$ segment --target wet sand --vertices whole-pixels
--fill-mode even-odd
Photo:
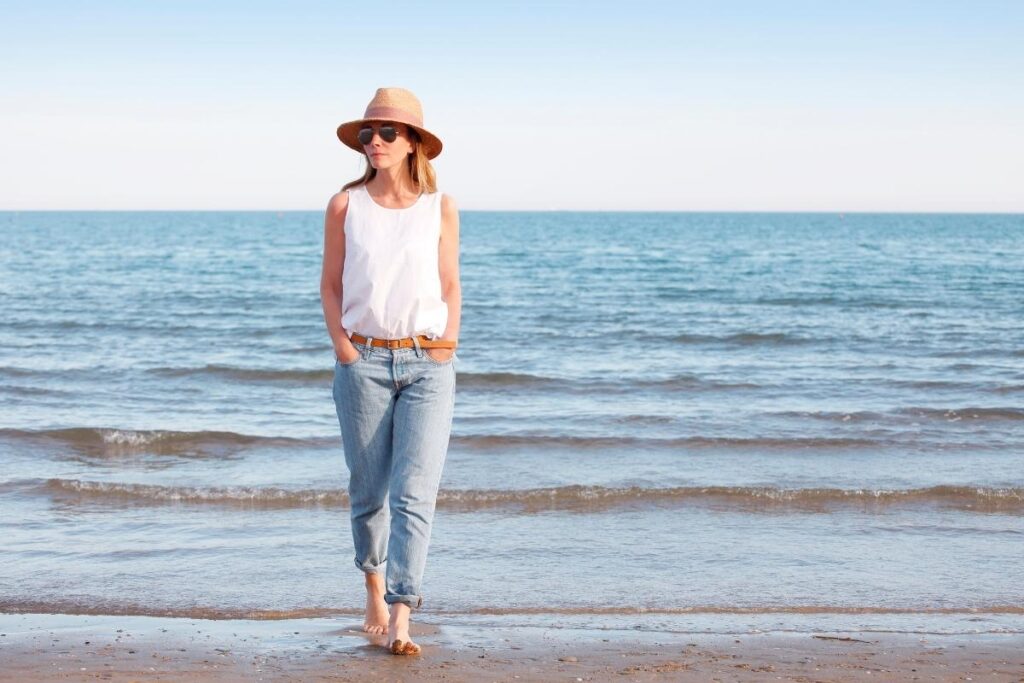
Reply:
[[[840,632],[818,633],[690,634],[591,629],[503,627],[484,630],[475,626],[415,623],[411,635],[424,649],[418,658],[389,655],[382,639],[362,634],[358,617],[275,620],[212,620],[161,617],[0,614],[0,681],[443,681],[450,683],[489,681],[955,681],[1024,682],[1024,634],[949,635]]]

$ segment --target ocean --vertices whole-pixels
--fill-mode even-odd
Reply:
[[[455,417],[416,621],[721,632],[849,627],[865,630],[1024,633],[1024,215],[501,212],[465,211],[461,223],[462,310]],[[334,359],[318,299],[324,217],[312,212],[4,212],[0,222],[0,612],[115,614],[271,618],[360,615],[364,601],[362,577],[353,564],[344,456],[331,393]]]

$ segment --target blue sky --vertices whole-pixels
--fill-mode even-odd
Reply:
[[[377,86],[410,87],[424,102],[426,125],[446,142],[436,163],[441,187],[468,209],[945,211],[1024,211],[1024,2],[892,2],[634,2],[462,3],[192,2],[0,3],[0,209],[321,209],[335,189],[360,173],[360,158],[333,137],[338,122],[358,117]]]

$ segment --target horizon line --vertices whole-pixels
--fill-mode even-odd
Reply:
[[[992,215],[1019,216],[1024,215],[1024,209],[1004,211],[984,210],[896,210],[774,209],[557,209],[470,209],[460,208],[459,213],[636,213],[729,214],[807,214],[830,215]],[[324,208],[306,209],[286,209],[186,208],[126,208],[10,209],[0,208],[0,213],[14,214],[21,213],[179,213],[324,213]]]

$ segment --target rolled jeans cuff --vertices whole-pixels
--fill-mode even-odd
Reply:
[[[411,609],[419,609],[422,605],[422,596],[415,595],[385,594],[384,599],[387,604],[391,604],[399,602],[409,605]]]
[[[382,561],[378,564],[374,565],[369,562],[364,563],[360,562],[358,558],[354,558],[354,563],[356,567],[365,573],[370,574],[384,574],[386,571],[386,560]]]

